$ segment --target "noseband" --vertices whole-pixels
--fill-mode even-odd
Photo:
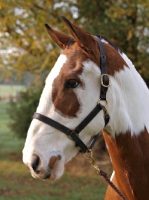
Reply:
[[[95,135],[92,140],[88,148],[80,138],[79,139],[79,134],[90,122],[102,109],[104,113],[104,116],[105,126],[108,124],[110,117],[107,111],[107,110],[106,106],[101,105],[100,102],[101,101],[105,101],[107,106],[106,94],[109,86],[109,75],[107,74],[106,65],[106,57],[104,48],[100,38],[96,36],[93,37],[98,41],[98,44],[100,52],[100,60],[101,78],[101,85],[100,96],[97,102],[97,104],[94,108],[85,118],[74,130],[72,130],[56,121],[55,121],[52,119],[39,113],[34,113],[33,118],[36,119],[37,119],[53,127],[64,133],[71,139],[75,142],[76,146],[79,146],[81,151],[84,153],[89,152],[89,151],[94,145],[97,139],[99,134]]]

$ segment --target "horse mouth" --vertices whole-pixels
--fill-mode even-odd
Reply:
[[[32,177],[36,179],[47,180],[51,181],[51,182],[55,180],[56,179],[55,172],[54,173],[52,169],[51,172],[49,169],[48,171],[40,172],[40,174],[35,173],[31,171],[31,173]]]
[[[45,180],[45,179],[49,179],[51,176],[51,174],[47,174],[49,173],[45,174],[46,175],[42,178]]]

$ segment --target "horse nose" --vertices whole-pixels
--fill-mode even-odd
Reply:
[[[39,174],[40,172],[38,168],[40,163],[40,159],[39,156],[34,154],[32,157],[31,164],[32,169],[33,169],[36,174]]]
[[[31,172],[33,176],[34,177],[38,177],[43,179],[47,179],[50,178],[53,171],[58,162],[56,162],[62,159],[61,155],[57,154],[59,155],[54,155],[50,156],[49,160],[48,158],[48,164],[45,159],[41,161],[41,159],[38,155],[34,154],[31,157],[30,164],[26,164],[31,171]],[[35,173],[32,173],[33,172]],[[36,176],[37,175],[39,176]]]

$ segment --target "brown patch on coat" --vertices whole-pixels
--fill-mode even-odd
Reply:
[[[80,86],[83,86],[83,84],[79,78],[78,75],[82,73],[82,62],[88,59],[92,60],[93,61],[100,67],[100,54],[97,41],[93,38],[92,39],[92,43],[88,41],[89,45],[87,46],[89,46],[88,50],[81,48],[77,42],[73,42],[72,45],[69,45],[64,49],[63,54],[67,55],[67,60],[66,62],[61,69],[60,73],[59,74],[55,79],[53,83],[52,96],[52,100],[57,111],[64,115],[64,116],[75,117],[77,116],[77,113],[80,109],[80,104],[76,95],[73,88],[64,88],[65,81],[69,79],[76,79],[80,82]],[[126,63],[117,51],[109,44],[103,43],[104,46],[107,59],[107,73],[110,75],[114,76],[115,72],[117,72],[124,69],[124,66],[128,66],[127,65]]]
[[[146,129],[145,129],[137,136],[133,135],[132,137],[130,132],[128,132],[124,134],[120,134],[115,137],[115,141],[110,135],[108,135],[104,130],[103,135],[108,148],[108,151],[112,160],[113,167],[115,172],[114,181],[116,184],[119,190],[125,195],[127,199],[132,200],[149,199],[148,193],[149,179],[149,135]],[[108,199],[111,194],[112,191],[108,190],[106,196],[106,200]],[[120,199],[119,196],[118,198],[114,198],[116,199]]]
[[[105,50],[105,52],[107,60],[107,73],[112,76],[115,76],[113,75],[117,72],[121,72],[119,71],[124,70],[124,67],[128,67],[128,66],[125,61],[116,49],[109,44],[103,43]]]
[[[76,113],[79,111],[80,107],[80,105],[76,95],[73,88],[65,88],[64,86],[66,81],[70,79],[74,79],[78,80],[79,83],[80,81],[80,87],[83,87],[83,84],[79,78],[78,75],[82,73],[82,62],[86,60],[87,60],[87,56],[83,53],[82,49],[76,44],[78,43],[74,43],[73,45],[68,48],[67,48],[62,52],[67,56],[67,60],[64,64],[58,76],[54,79],[52,93],[52,100],[57,111],[59,111],[64,115],[72,117],[76,117]]]
[[[103,44],[106,56],[106,60],[107,64],[106,66],[108,75],[115,76],[113,75],[117,72],[121,72],[119,71],[124,70],[124,67],[128,67],[127,63],[125,61],[120,54],[112,45],[108,43],[102,42],[102,44]],[[88,39],[89,40],[83,43],[88,43],[88,48],[86,49],[82,47],[82,49],[88,58],[89,59],[93,61],[100,67],[100,52],[99,48],[98,43],[93,36],[91,41],[91,38],[87,37],[86,40]],[[89,41],[90,38],[90,43]]]

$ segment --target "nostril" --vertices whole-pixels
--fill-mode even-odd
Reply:
[[[38,169],[39,163],[40,165],[40,160],[39,156],[38,156],[34,154],[32,158],[32,165],[31,163],[32,168],[34,171],[35,172],[37,173],[35,174],[39,174],[40,172]]]

